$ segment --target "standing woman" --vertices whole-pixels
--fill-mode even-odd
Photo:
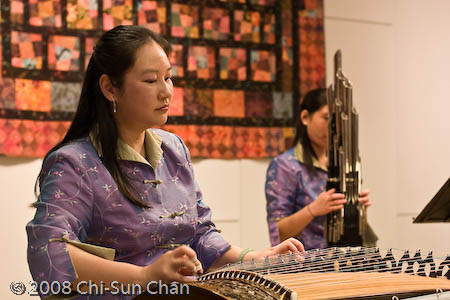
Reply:
[[[84,281],[108,286],[114,281],[124,284],[139,284],[143,287],[150,281],[187,282],[199,271],[215,269],[225,264],[288,252],[300,252],[304,248],[298,240],[290,239],[278,246],[266,250],[250,252],[229,244],[219,233],[211,220],[211,210],[202,200],[202,195],[195,180],[188,150],[180,137],[165,131],[148,128],[163,125],[167,120],[167,115],[173,92],[170,64],[168,58],[170,45],[166,41],[146,28],[135,26],[118,26],[102,35],[95,47],[85,75],[78,107],[72,124],[63,140],[47,153],[38,178],[40,193],[35,206],[37,210],[33,220],[27,224],[28,242],[28,264],[38,287],[44,281],[50,284],[57,282],[66,289]],[[130,295],[114,295],[116,299],[131,299]]]
[[[327,242],[324,236],[324,227],[325,217],[328,213],[342,208],[346,202],[344,194],[336,193],[334,189],[325,190],[327,180],[328,150],[328,127],[329,115],[326,97],[326,89],[313,89],[305,95],[300,107],[300,113],[294,140],[294,147],[274,158],[268,167],[265,188],[267,207],[267,218],[271,244],[276,245],[291,237],[297,237],[303,244],[306,250],[317,248],[327,248]],[[368,197],[369,191],[364,189],[360,194],[360,201],[364,203],[366,207],[371,205]]]

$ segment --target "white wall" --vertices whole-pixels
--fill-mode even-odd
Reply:
[[[9,286],[12,281],[19,281],[25,283],[27,287],[31,287],[28,283],[32,276],[29,274],[26,256],[27,244],[25,225],[34,216],[34,209],[28,207],[28,205],[35,201],[33,190],[34,182],[39,171],[42,160],[12,158],[0,157],[0,190],[2,205],[0,212],[1,243],[0,270],[0,299],[18,299],[9,289]]]
[[[450,251],[450,224],[412,224],[412,219],[417,216],[450,176],[450,123],[449,119],[450,106],[448,84],[448,75],[450,68],[450,41],[447,36],[450,25],[450,2],[445,0],[426,1],[422,0],[325,0],[325,34],[328,78],[330,79],[333,64],[331,58],[337,48],[343,49],[343,69],[354,85],[355,102],[360,115],[360,148],[362,157],[364,185],[372,190],[373,206],[370,210],[369,220],[380,237],[379,245],[383,247],[418,248]]]
[[[369,212],[369,220],[380,237],[379,246],[385,247],[440,249],[450,252],[450,224],[412,224],[411,219],[419,213],[450,175],[450,138],[448,71],[450,67],[450,40],[447,35],[450,24],[450,2],[446,0],[325,0],[325,24],[327,75],[331,79],[332,62],[331,58],[337,48],[342,49],[344,71],[354,85],[355,104],[360,114],[360,147],[363,165],[364,186],[371,189],[371,196],[374,203]],[[194,160],[194,168],[206,202],[213,208],[213,218],[229,240],[244,247],[263,248],[269,245],[265,216],[264,183],[265,173],[269,160]],[[31,279],[26,260],[26,237],[24,225],[32,218],[34,211],[26,206],[34,200],[32,188],[42,160],[19,159],[0,157],[0,188],[3,207],[1,214],[0,299],[18,299],[9,290],[9,282],[14,281],[27,281]]]
[[[270,159],[248,160],[250,159],[234,160],[206,159],[208,160],[194,160],[194,165],[195,175],[199,183],[202,190],[205,202],[211,206],[213,214],[213,219],[218,227],[222,230],[224,235],[231,243],[245,248],[250,247],[256,249],[263,249],[270,246],[266,219],[264,185],[266,172]]]
[[[421,1],[417,0],[396,0],[394,10],[396,15],[395,24],[395,84],[396,125],[394,129],[397,142],[396,181],[398,198],[396,202],[398,225],[397,235],[400,244],[406,247],[440,249],[450,251],[450,223],[442,224],[412,224],[411,221],[423,208],[450,176],[450,92],[449,88],[450,52],[450,41],[448,31],[450,27],[450,2],[446,0]]]

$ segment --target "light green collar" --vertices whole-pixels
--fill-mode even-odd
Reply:
[[[119,137],[117,144],[118,148],[117,151],[117,155],[118,159],[122,160],[133,161],[143,163],[151,166],[155,170],[157,166],[162,157],[163,151],[161,147],[162,141],[162,137],[150,129],[145,131],[145,138],[144,143],[145,151],[147,156],[147,160],[139,153],[121,139]],[[100,146],[99,142],[96,138],[96,134],[92,131],[89,135],[100,157],[103,156]]]
[[[303,154],[303,147],[301,143],[300,142],[295,146],[294,151],[294,156],[300,163],[304,163]],[[314,156],[312,158],[312,162],[313,166],[323,170],[326,171],[327,171],[327,167],[323,166],[318,159]]]

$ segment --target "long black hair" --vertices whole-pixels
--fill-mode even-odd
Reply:
[[[73,120],[64,138],[47,153],[44,160],[53,152],[72,141],[88,135],[93,131],[97,139],[102,156],[102,161],[117,184],[120,191],[131,201],[140,207],[148,207],[137,195],[127,177],[121,169],[117,155],[118,128],[113,115],[110,102],[103,94],[100,88],[99,81],[101,75],[106,74],[116,88],[121,89],[123,85],[125,73],[134,65],[136,58],[136,53],[139,48],[150,42],[155,42],[162,47],[166,54],[170,54],[170,45],[165,39],[146,28],[133,25],[128,26],[120,25],[104,33],[98,41],[90,58],[84,78],[78,106]],[[38,183],[41,175],[37,179]]]
[[[318,158],[315,153],[312,147],[311,141],[308,135],[307,131],[307,127],[302,123],[300,115],[303,110],[305,110],[311,115],[315,112],[319,110],[325,105],[327,104],[326,93],[326,88],[318,88],[308,92],[303,98],[297,114],[297,118],[296,133],[294,140],[294,145],[297,145],[297,143],[301,143],[303,150],[303,163],[311,169],[313,169],[313,157]]]

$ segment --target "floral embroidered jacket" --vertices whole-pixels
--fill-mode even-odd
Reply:
[[[297,146],[281,154],[273,159],[268,167],[265,186],[267,217],[271,244],[276,245],[280,243],[280,238],[277,224],[279,220],[285,217],[290,216],[310,203],[326,188],[327,172],[316,159],[313,162],[315,172],[311,172],[303,162],[302,147],[300,143]],[[313,219],[297,238],[302,242],[306,250],[327,247],[327,242],[323,235],[325,216],[320,216]]]
[[[28,236],[28,262],[33,278],[39,286],[41,281],[55,282],[73,282],[77,277],[66,248],[67,241],[94,254],[101,253],[105,249],[94,246],[99,246],[116,250],[109,257],[117,261],[126,262],[142,266],[150,264],[169,249],[185,244],[194,249],[205,270],[209,268],[215,260],[226,252],[230,246],[217,231],[212,221],[210,208],[202,201],[202,195],[194,178],[189,152],[180,138],[166,131],[153,129],[146,132],[145,145],[147,154],[151,153],[148,161],[122,141],[118,141],[120,161],[126,173],[142,199],[152,207],[145,209],[137,206],[124,197],[102,162],[94,139],[87,137],[71,143],[52,153],[43,163],[40,181],[40,194],[36,205],[37,209],[34,219],[27,224],[26,228]],[[134,297],[114,297],[108,296],[101,299],[129,299]],[[97,297],[82,297],[76,299],[97,299]],[[107,254],[98,254],[107,258]]]

